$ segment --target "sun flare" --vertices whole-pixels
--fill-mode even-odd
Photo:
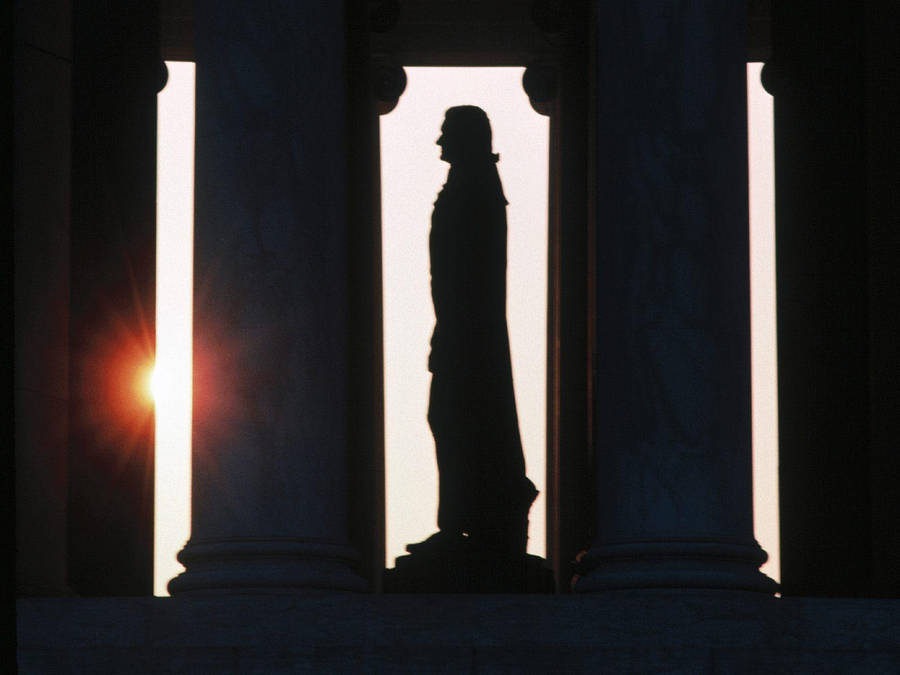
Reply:
[[[147,387],[150,398],[154,403],[157,402],[160,391],[160,377],[157,367],[152,367],[147,380]]]

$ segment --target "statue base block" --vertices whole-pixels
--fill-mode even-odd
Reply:
[[[455,550],[440,553],[416,553],[397,557],[394,568],[386,569],[383,576],[383,593],[540,593],[551,594],[555,592],[555,584],[552,570],[548,569],[544,559],[534,555],[500,556],[475,551]]]

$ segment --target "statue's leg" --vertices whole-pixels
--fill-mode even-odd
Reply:
[[[452,390],[444,378],[434,374],[432,379],[427,417],[434,439],[438,469],[439,496],[437,520],[438,532],[420,542],[407,544],[407,552],[414,554],[440,554],[465,545],[462,508],[465,501],[460,493],[459,442],[457,431],[453,422],[452,405]]]
[[[467,525],[472,545],[504,555],[522,555],[526,551],[529,510],[538,493],[534,485],[525,475],[525,467],[512,387],[511,373],[506,377],[497,377],[485,381],[471,397],[476,406],[471,412],[474,420],[471,446],[468,455],[472,480],[481,488],[474,496],[477,504],[474,509],[475,515]]]
[[[462,480],[460,445],[462,441],[458,425],[454,424],[454,393],[452,385],[448,378],[435,375],[432,379],[428,412],[428,421],[434,437],[439,478],[439,494],[437,524],[439,529],[455,533],[463,531],[463,514],[464,500]]]

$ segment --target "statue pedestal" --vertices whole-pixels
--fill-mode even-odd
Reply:
[[[544,558],[526,554],[519,556],[499,556],[485,552],[466,550],[455,550],[440,552],[418,552],[396,558],[395,567],[384,571],[383,590],[387,593],[555,593],[555,584],[552,571],[546,565]]]

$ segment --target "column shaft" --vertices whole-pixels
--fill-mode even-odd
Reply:
[[[778,3],[773,9],[773,58],[764,69],[764,82],[775,100],[777,280],[782,591],[785,596],[900,596],[900,534],[895,525],[900,517],[900,497],[895,486],[900,467],[897,439],[900,435],[900,389],[896,385],[900,364],[897,319],[900,314],[900,239],[897,235],[898,194],[896,189],[899,137],[896,121],[900,107],[896,13],[876,4],[847,2],[820,4],[806,2]]]
[[[594,435],[597,475],[597,534],[577,590],[663,586],[774,589],[774,583],[757,571],[766,556],[753,538],[751,472],[749,284],[745,67],[746,12],[744,2],[624,0],[597,4],[596,121],[597,206],[595,388]]]
[[[345,20],[342,2],[278,2],[255,4],[229,2],[199,2],[196,17],[197,99],[194,349],[193,507],[191,540],[179,556],[188,570],[169,585],[172,593],[187,592],[320,589],[362,590],[365,583],[351,570],[356,553],[348,543],[348,356],[349,310],[346,146]]]
[[[165,68],[159,56],[158,3],[139,0],[111,3],[98,0],[79,0],[73,4],[72,134],[71,141],[71,225],[68,242],[68,347],[67,574],[69,587],[81,596],[146,595],[152,594],[154,445],[153,407],[145,392],[147,374],[153,363],[155,336],[156,245],[156,95],[165,83]],[[48,175],[43,182],[55,183]]]

